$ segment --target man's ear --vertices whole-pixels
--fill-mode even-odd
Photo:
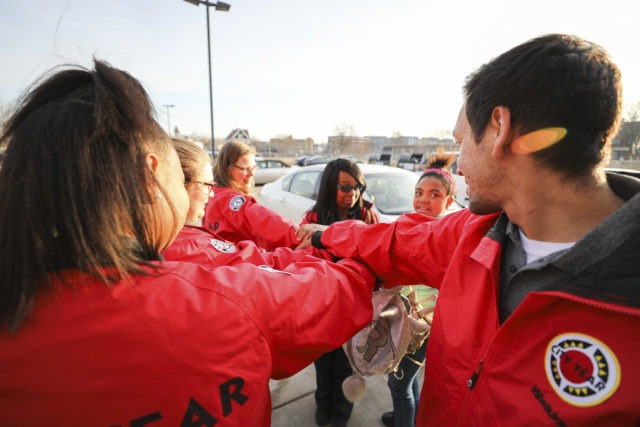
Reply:
[[[495,106],[492,112],[489,126],[494,128],[495,136],[493,151],[492,153],[495,158],[502,158],[505,154],[510,152],[511,134],[511,128],[510,111],[507,107],[501,106]]]

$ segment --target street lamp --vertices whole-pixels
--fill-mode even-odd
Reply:
[[[166,108],[167,118],[167,131],[169,136],[172,136],[172,134],[170,122],[170,112],[169,108],[173,108],[176,106],[172,104],[166,104],[162,106]]]
[[[213,116],[213,104],[212,81],[211,51],[210,23],[209,12],[209,7],[214,7],[216,11],[221,11],[225,12],[230,10],[230,5],[221,1],[215,2],[211,2],[203,0],[183,0],[194,5],[198,6],[202,4],[206,6],[207,16],[207,35],[208,57],[209,81],[210,114],[211,137],[212,151],[212,157],[215,157],[214,121]]]

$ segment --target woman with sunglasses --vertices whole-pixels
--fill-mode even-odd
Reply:
[[[298,227],[293,223],[285,219],[272,210],[258,203],[256,199],[251,195],[254,184],[253,176],[256,169],[255,150],[248,145],[240,141],[229,141],[223,145],[218,155],[214,168],[214,195],[208,202],[203,221],[203,227],[227,240],[238,243],[243,240],[252,240],[261,248],[272,251],[279,247],[286,247],[295,248],[300,242],[296,234]]]
[[[364,176],[357,164],[347,159],[340,158],[328,162],[322,176],[317,200],[315,204],[306,214],[301,224],[310,233],[338,221],[350,219],[361,220],[368,224],[379,223],[379,218],[371,203],[363,199],[363,195],[366,185]],[[315,393],[316,407],[315,420],[318,425],[326,425],[331,421],[333,426],[346,426],[353,408],[353,403],[346,399],[342,390],[342,382],[353,373],[344,351],[341,347],[323,355],[315,361],[317,389]]]

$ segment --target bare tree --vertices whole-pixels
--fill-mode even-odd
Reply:
[[[434,137],[440,139],[451,139],[452,137],[452,130],[448,129],[434,129],[436,130],[432,130],[430,135],[428,136]]]
[[[640,101],[637,101],[628,106],[625,116],[625,120],[631,122],[639,121],[640,119]]]
[[[339,124],[334,128],[334,132],[335,136],[329,138],[328,151],[329,149],[329,155],[338,155],[345,154],[348,150],[347,151],[351,139],[355,134],[354,126],[343,122]]]

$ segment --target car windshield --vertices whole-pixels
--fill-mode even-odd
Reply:
[[[366,181],[367,186],[366,193],[381,213],[389,215],[399,215],[413,211],[413,196],[418,176],[406,175],[386,174],[382,175],[376,174],[366,174]]]

